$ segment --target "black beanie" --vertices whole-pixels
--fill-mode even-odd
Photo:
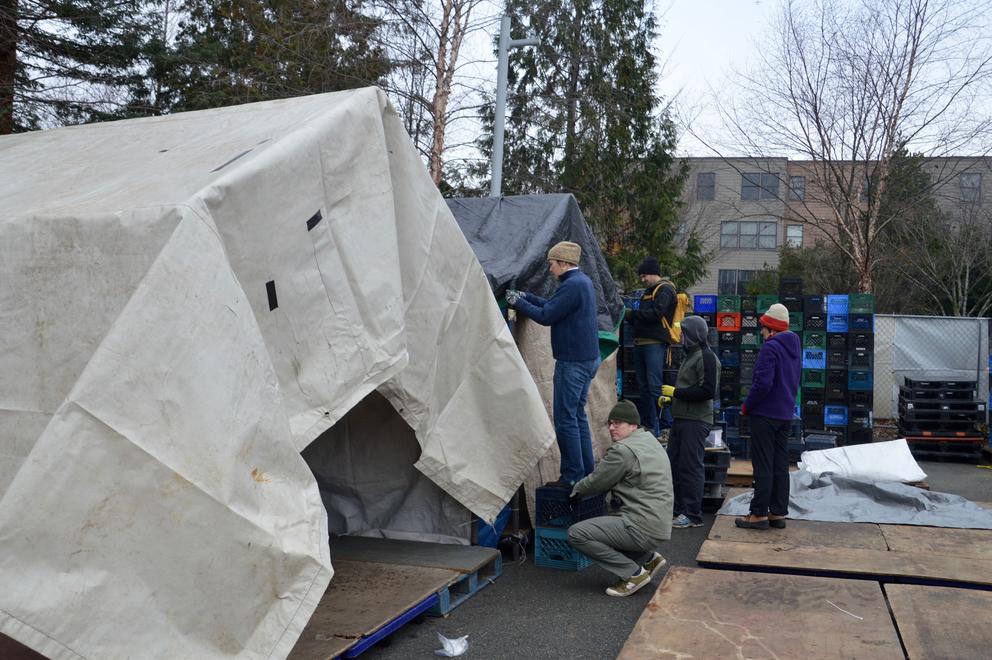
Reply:
[[[621,421],[636,425],[640,425],[640,416],[635,405],[628,400],[624,399],[619,401],[612,409],[609,414],[608,421]]]
[[[659,263],[656,258],[648,255],[641,263],[638,268],[637,273],[639,275],[661,275],[661,271]]]

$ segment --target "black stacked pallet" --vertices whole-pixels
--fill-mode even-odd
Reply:
[[[914,456],[922,458],[949,458],[978,459],[985,439],[981,429],[986,420],[986,402],[977,398],[977,381],[937,380],[906,378],[899,391],[899,432],[906,437]]]

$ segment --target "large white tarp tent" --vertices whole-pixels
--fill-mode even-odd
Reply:
[[[69,128],[0,138],[0,549],[0,631],[53,658],[140,657],[172,658],[283,657],[289,652],[333,575],[327,532],[464,539],[450,521],[474,514],[491,521],[554,440],[548,415],[501,317],[481,268],[380,90],[368,89],[156,118]],[[385,487],[369,477],[399,456],[416,467]],[[385,511],[380,497],[398,490],[393,507]]]

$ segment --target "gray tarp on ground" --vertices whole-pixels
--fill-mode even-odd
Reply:
[[[494,293],[500,298],[511,288],[532,292],[543,297],[550,297],[557,286],[555,279],[548,273],[547,251],[558,241],[571,241],[581,245],[582,251],[580,267],[593,281],[597,297],[599,330],[614,332],[623,312],[623,304],[596,239],[583,216],[576,200],[571,194],[553,194],[510,196],[498,198],[459,198],[447,200],[450,209],[483,267]]]
[[[555,439],[546,412],[475,257],[382,91],[367,89],[205,111],[0,137],[0,532],[0,631],[53,658],[281,658],[289,653],[332,577],[327,519],[312,470],[300,453],[320,436],[326,441],[306,453],[342,508],[331,512],[332,527],[351,533],[451,533],[453,505],[492,520]],[[384,502],[374,470],[385,454],[415,465],[389,484],[394,498]],[[399,421],[412,431],[396,434]]]
[[[992,512],[962,497],[946,493],[928,491],[903,483],[891,481],[868,481],[826,473],[816,477],[803,469],[791,473],[789,517],[795,519],[836,522],[896,524],[959,528],[992,529]],[[748,492],[726,501],[718,513],[722,515],[748,515],[753,492]]]

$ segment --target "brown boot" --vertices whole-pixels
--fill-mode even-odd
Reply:
[[[767,530],[769,527],[769,519],[766,517],[758,517],[752,514],[750,514],[743,518],[735,518],[735,524],[737,527],[751,529]]]
[[[771,514],[768,516],[768,520],[770,527],[778,529],[782,529],[786,528],[786,516]]]

